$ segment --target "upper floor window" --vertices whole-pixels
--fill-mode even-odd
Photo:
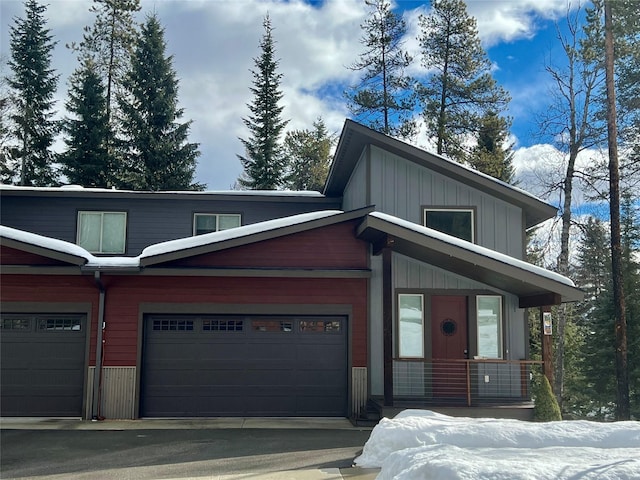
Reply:
[[[127,217],[125,212],[78,211],[77,236],[77,244],[92,253],[109,254],[123,254],[125,251],[126,237],[126,225]]]
[[[241,226],[241,216],[238,214],[216,214],[194,213],[194,222],[193,235],[199,235],[224,230]]]
[[[425,226],[470,242],[475,242],[474,222],[474,210],[466,208],[423,208],[423,221]]]

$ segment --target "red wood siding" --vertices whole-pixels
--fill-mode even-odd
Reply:
[[[135,365],[137,361],[139,303],[172,303],[184,305],[184,313],[190,313],[188,304],[299,305],[317,304],[322,305],[352,305],[351,346],[353,366],[367,366],[367,279],[317,279],[198,277],[159,277],[121,276],[117,277],[105,277],[107,292],[105,309],[107,320],[107,328],[105,332],[105,365],[118,366]],[[216,313],[214,305],[209,313]]]
[[[368,243],[355,238],[354,231],[356,225],[355,221],[342,223],[235,248],[209,254],[191,257],[172,262],[168,262],[159,266],[193,266],[246,267],[263,268],[267,267],[282,268],[368,268]]]
[[[102,274],[102,279],[106,289],[104,348],[104,364],[108,366],[133,366],[138,362],[140,303],[169,303],[184,306],[179,309],[190,314],[189,304],[211,304],[211,313],[215,315],[215,304],[236,305],[339,305],[351,307],[352,313],[350,329],[352,341],[350,348],[353,366],[367,366],[367,278],[248,278],[226,277],[164,277],[133,275]],[[343,223],[224,251],[174,262],[171,266],[193,266],[208,265],[225,267],[342,268],[368,268],[368,243],[354,238],[355,221]],[[2,275],[2,302],[91,302],[93,306],[90,357],[90,364],[95,364],[98,290],[91,276]],[[6,258],[21,264],[41,265],[42,257],[8,249]],[[262,314],[257,306],[254,314]]]
[[[0,246],[0,265],[31,265],[38,266],[42,265],[51,266],[67,266],[71,264],[64,262],[39,255],[4,246]]]

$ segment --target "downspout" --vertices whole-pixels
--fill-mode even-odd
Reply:
[[[104,312],[105,296],[106,290],[101,280],[99,271],[94,271],[94,278],[96,285],[99,290],[98,328],[97,334],[96,353],[96,362],[94,371],[92,405],[92,420],[103,420],[100,410],[102,383],[103,344],[103,332],[105,327]]]

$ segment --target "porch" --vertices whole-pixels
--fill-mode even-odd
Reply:
[[[393,358],[393,396],[385,402],[383,397],[372,398],[367,410],[371,414],[391,418],[401,411],[407,409],[426,409],[453,416],[504,418],[527,420],[533,420],[533,403],[531,397],[532,374],[542,372],[543,362],[528,360],[468,359],[432,360]]]

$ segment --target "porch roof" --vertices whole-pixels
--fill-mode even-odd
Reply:
[[[521,308],[552,305],[583,300],[584,295],[570,279],[556,273],[492,250],[410,222],[380,212],[373,212],[365,217],[357,229],[357,237],[370,241],[374,246],[374,253],[380,252],[383,248],[388,247],[399,253],[518,296]]]

